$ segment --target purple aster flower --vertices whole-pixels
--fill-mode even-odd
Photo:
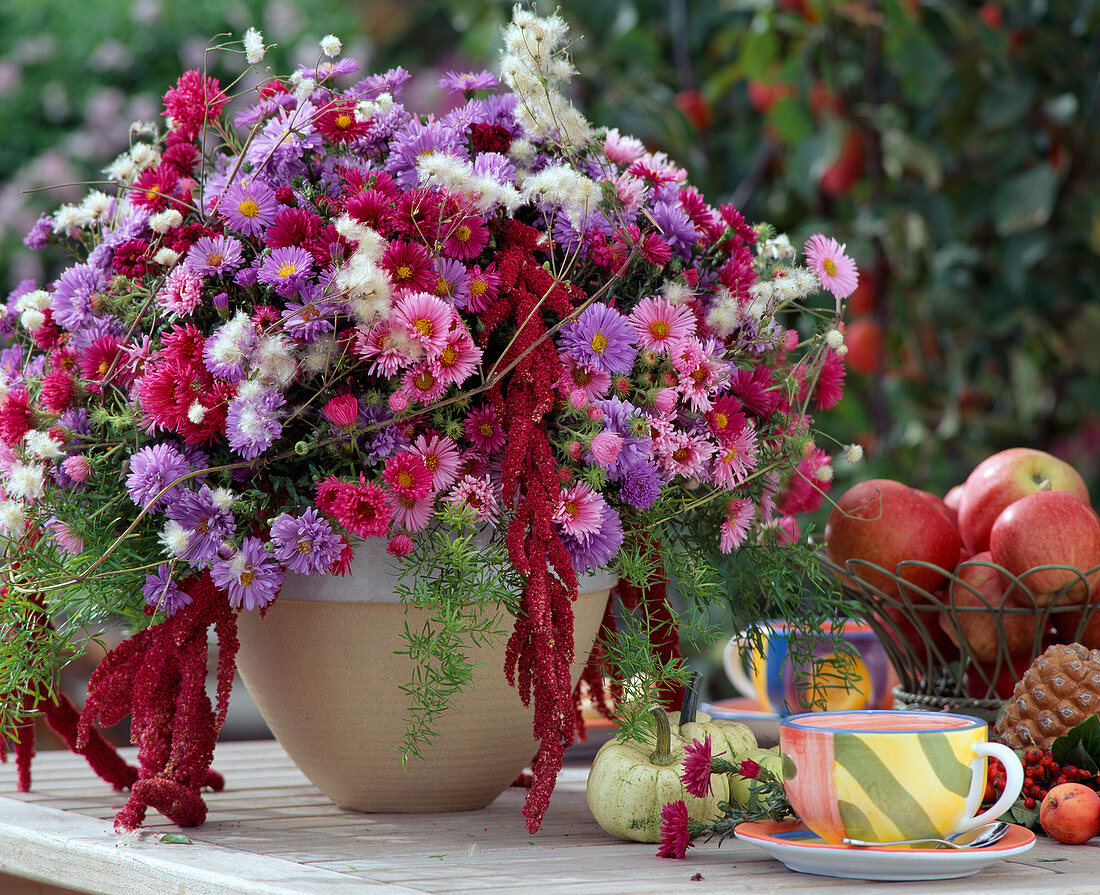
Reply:
[[[573,323],[562,330],[561,345],[575,360],[609,373],[630,373],[637,352],[633,343],[634,333],[628,318],[615,309],[597,301],[584,309]]]
[[[472,72],[458,73],[450,70],[439,80],[438,85],[441,89],[454,93],[471,92],[469,91],[492,89],[498,87],[499,83],[494,75],[485,69],[480,72]]]
[[[355,59],[348,57],[342,57],[338,59],[324,59],[317,67],[309,68],[300,65],[297,72],[303,77],[312,79],[319,83],[325,80],[353,73],[359,70],[360,66]]]
[[[410,73],[399,66],[381,74],[373,74],[366,77],[355,84],[349,92],[364,100],[376,100],[382,93],[389,92],[396,100],[402,87],[411,77]]]
[[[637,509],[649,509],[659,496],[662,486],[662,479],[655,465],[648,460],[634,464],[628,469],[622,479],[620,494],[623,500],[631,506]]]
[[[180,485],[175,485],[163,494],[159,494],[164,488],[193,470],[187,460],[176,448],[168,444],[161,443],[143,448],[131,457],[129,474],[126,481],[128,493],[135,505],[155,511],[174,499],[181,489]]]
[[[278,169],[300,161],[307,151],[319,150],[323,144],[322,137],[312,124],[318,110],[313,104],[306,102],[294,109],[281,111],[277,116],[267,123],[246,151],[246,159],[258,169],[269,164]]]
[[[246,288],[255,285],[258,280],[257,270],[252,267],[244,267],[239,270],[234,277],[234,283],[239,286]]]
[[[685,259],[689,258],[697,236],[694,224],[689,216],[676,202],[656,202],[650,211],[663,237],[672,249]]]
[[[497,152],[483,152],[476,156],[473,165],[473,171],[475,175],[488,177],[498,182],[510,184],[514,183],[516,171],[515,167],[507,157]]]
[[[465,265],[458,260],[440,257],[435,260],[433,265],[437,274],[437,280],[434,290],[435,294],[452,303],[459,309],[465,308],[469,297],[469,276]]]
[[[228,227],[248,236],[260,236],[264,230],[274,219],[279,207],[273,190],[261,180],[253,179],[246,182],[239,181],[230,186],[218,203],[218,209],[225,218]]]
[[[186,552],[186,558],[193,564],[209,562],[217,558],[219,547],[236,532],[235,519],[231,511],[232,493],[224,488],[212,489],[204,483],[197,491],[182,489],[175,499],[168,504],[165,511],[168,517],[192,533]]]
[[[20,382],[24,380],[23,359],[23,349],[21,344],[17,342],[0,351],[0,371],[6,374],[12,382]]]
[[[231,606],[253,610],[267,605],[275,599],[281,588],[286,571],[273,556],[266,552],[263,542],[253,537],[246,537],[239,551],[228,559],[215,561],[210,570],[211,578],[216,586],[227,592]]]
[[[464,159],[468,156],[465,132],[458,129],[446,126],[443,122],[433,121],[426,125],[414,120],[395,136],[386,168],[402,186],[416,186],[419,178],[415,165],[422,154],[433,152],[438,152]]]
[[[574,568],[577,574],[596,571],[607,566],[618,553],[624,539],[624,534],[621,522],[615,510],[605,503],[605,508],[601,528],[583,537],[575,537],[558,528],[559,535],[570,556]]]
[[[218,276],[236,270],[242,262],[242,245],[235,237],[224,235],[220,235],[213,237],[205,236],[196,241],[189,251],[184,262],[185,266],[191,273],[206,276]]]
[[[234,125],[239,129],[248,130],[263,118],[273,115],[279,110],[296,104],[296,97],[289,93],[279,93],[263,99],[235,115],[233,119]]]
[[[24,239],[24,245],[33,250],[42,250],[47,247],[49,238],[52,231],[52,218],[46,214],[42,214],[33,226]]]
[[[493,94],[486,97],[472,100],[466,105],[473,119],[488,124],[497,124],[508,130],[512,137],[518,137],[522,131],[515,118],[515,109],[518,101],[516,96],[511,93]]]
[[[306,283],[299,291],[300,301],[287,301],[282,316],[282,326],[287,333],[306,342],[312,342],[322,333],[331,332],[335,329],[333,321],[336,315],[336,309],[332,300],[324,296],[324,289],[318,285]]]
[[[238,383],[245,375],[244,366],[250,357],[257,340],[256,327],[243,311],[238,311],[234,318],[217,328],[204,344],[202,357],[205,366],[213,375]]]
[[[59,417],[56,424],[77,436],[87,435],[90,434],[90,426],[88,420],[88,413],[86,409],[82,408],[65,410]]]
[[[274,519],[271,525],[270,538],[275,547],[274,556],[281,562],[285,563],[290,571],[306,575],[320,575],[325,573],[339,557],[342,549],[342,540],[333,530],[327,520],[321,516],[310,506],[297,519],[288,513],[282,513]]]
[[[74,331],[85,325],[93,315],[91,301],[93,295],[106,289],[108,285],[106,278],[102,272],[85,264],[79,264],[65,270],[56,281],[51,306],[55,320],[66,329]]]
[[[247,460],[251,460],[269,448],[282,432],[282,425],[277,411],[286,403],[284,397],[276,391],[267,391],[258,396],[243,399],[235,398],[230,402],[227,414],[227,436],[230,447]]]
[[[285,298],[295,295],[300,285],[305,281],[313,267],[313,259],[309,252],[297,246],[288,246],[274,249],[270,256],[263,260],[257,274],[259,281],[272,286],[279,295]]]
[[[147,574],[145,580],[142,591],[146,603],[170,617],[193,601],[191,596],[180,588],[170,577],[170,565],[162,562],[157,568],[155,573]]]
[[[624,401],[617,397],[593,402],[603,413],[604,430],[620,436],[622,440],[621,452],[607,468],[607,473],[612,481],[616,480],[634,466],[648,460],[651,452],[652,438],[646,433],[649,426],[645,424],[646,416],[634,404]]]

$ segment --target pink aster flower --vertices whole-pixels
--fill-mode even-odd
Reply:
[[[433,288],[436,280],[436,274],[432,266],[431,257],[425,247],[419,243],[400,240],[394,240],[387,246],[380,265],[389,272],[395,288],[419,292],[427,292]]]
[[[432,372],[445,386],[462,383],[475,372],[482,357],[482,350],[475,345],[464,325],[459,325],[447,334],[445,345],[438,355],[430,359],[429,366]]]
[[[719,547],[722,553],[729,553],[740,546],[744,541],[747,535],[749,526],[755,513],[755,507],[751,500],[740,498],[731,498],[727,505],[727,515],[720,527],[720,534]]]
[[[623,444],[623,439],[621,435],[613,431],[605,430],[595,436],[590,445],[590,450],[593,456],[600,465],[606,467],[612,464],[618,457],[622,450]]]
[[[696,331],[695,315],[689,306],[683,304],[673,305],[663,298],[648,297],[641,300],[630,315],[630,321],[637,335],[639,348],[657,351],[662,354],[668,354],[677,343],[686,338],[693,337]]]
[[[463,423],[464,433],[476,449],[487,454],[494,453],[504,446],[506,439],[495,409],[490,405],[483,405],[468,414]]]
[[[485,310],[496,299],[501,280],[497,273],[495,264],[490,264],[484,270],[478,265],[474,265],[469,269],[467,309],[474,313],[479,313]]]
[[[706,798],[712,793],[711,777],[712,755],[712,747],[710,735],[706,734],[702,742],[696,739],[685,746],[685,756],[681,778],[688,793],[699,798]]]
[[[85,482],[90,472],[90,466],[85,456],[78,454],[73,454],[66,458],[61,464],[61,470],[76,482]]]
[[[749,474],[756,466],[758,445],[755,429],[750,425],[745,425],[737,435],[720,444],[714,458],[711,470],[711,477],[715,484],[726,489],[731,489],[743,483]]]
[[[473,510],[478,521],[483,522],[490,520],[494,515],[498,507],[498,503],[494,488],[488,475],[479,478],[472,475],[465,475],[447,495],[446,500],[454,506],[467,506]]]
[[[399,497],[414,500],[427,496],[431,488],[432,476],[427,466],[418,454],[411,452],[402,452],[391,455],[387,461],[382,477]]]
[[[395,303],[391,325],[405,334],[415,343],[423,347],[430,359],[442,351],[446,344],[452,318],[453,311],[449,304],[439,297],[426,292],[417,292],[404,295]]]
[[[85,543],[83,539],[72,531],[68,523],[51,517],[49,524],[52,530],[52,538],[62,550],[69,554],[76,555],[83,553],[85,549]]]
[[[160,290],[156,294],[155,299],[158,305],[168,311],[183,316],[189,315],[200,305],[203,280],[184,267],[175,267],[168,276]]]
[[[838,299],[846,298],[853,293],[858,283],[858,270],[854,262],[845,253],[845,245],[821,234],[815,234],[806,241],[803,248],[807,265],[817,276],[822,288],[831,292]]]
[[[391,378],[410,361],[408,354],[403,350],[400,343],[393,338],[391,326],[388,321],[381,321],[365,329],[357,329],[354,350],[355,354],[371,362],[369,372],[373,375]]]
[[[657,450],[657,460],[662,470],[670,476],[678,476],[700,479],[705,477],[706,464],[715,450],[710,443],[696,438],[685,432],[673,429],[669,431],[667,438],[661,446],[654,445]]]
[[[555,385],[567,398],[573,407],[582,407],[590,402],[608,397],[613,379],[609,373],[578,361],[568,354],[559,353],[559,359],[562,363],[563,371]]]
[[[442,397],[449,385],[433,372],[426,361],[407,369],[402,378],[402,394],[408,395],[409,400],[428,405]]]
[[[193,140],[205,122],[215,120],[229,100],[216,78],[205,76],[198,70],[188,70],[180,76],[175,86],[164,93],[165,115],[171,118],[173,127],[187,140]]]
[[[443,253],[451,258],[462,260],[471,260],[481,254],[489,240],[489,231],[482,216],[475,214],[466,214],[457,219],[446,231]]]
[[[685,801],[681,799],[674,802],[666,804],[661,811],[660,844],[657,854],[658,857],[684,859],[688,848],[692,846],[689,828],[689,817]]]
[[[355,425],[358,419],[358,401],[354,395],[347,394],[336,396],[330,399],[322,409],[322,414],[327,421],[336,426],[343,428],[349,428]]]
[[[725,443],[734,439],[742,430],[746,423],[746,417],[742,410],[740,402],[731,395],[723,394],[713,400],[711,409],[706,415],[708,429],[719,441]]]
[[[396,523],[408,531],[417,532],[424,530],[432,518],[434,511],[434,496],[428,496],[417,498],[413,498],[406,496],[398,496],[394,505],[394,518]]]
[[[712,401],[710,395],[724,384],[724,365],[718,358],[710,354],[701,343],[693,339],[685,339],[674,347],[671,355],[673,367],[678,371],[677,387],[680,392],[696,411],[703,412],[711,409]]]
[[[457,479],[460,462],[460,455],[455,442],[446,436],[420,434],[414,443],[412,450],[421,457],[432,476],[431,487],[436,492],[446,489]]]
[[[602,527],[605,514],[606,503],[587,483],[578,482],[563,492],[561,501],[553,516],[553,520],[568,534],[580,540],[584,540]]]

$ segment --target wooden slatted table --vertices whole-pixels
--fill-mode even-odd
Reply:
[[[685,861],[657,859],[653,845],[623,843],[602,834],[588,813],[584,792],[587,766],[566,766],[540,833],[529,836],[521,822],[522,790],[509,790],[483,811],[423,816],[359,814],[334,807],[298,771],[275,742],[219,745],[215,765],[227,778],[226,792],[209,795],[210,816],[204,826],[183,831],[151,812],[146,832],[127,838],[114,834],[110,820],[125,798],[96,779],[81,759],[66,753],[42,753],[35,761],[33,792],[17,794],[12,764],[0,766],[0,892],[4,895],[54,895],[70,891],[118,895],[334,895],[512,892],[539,890],[541,895],[705,892],[843,892],[859,886],[862,891],[1002,893],[1100,893],[1100,843],[1068,847],[1042,839],[1028,854],[993,865],[970,879],[913,883],[861,883],[791,872],[756,847],[733,840],[694,847]],[[180,831],[193,840],[191,845],[161,843],[161,835]]]

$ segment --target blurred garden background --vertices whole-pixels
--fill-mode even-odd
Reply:
[[[710,201],[736,203],[750,221],[766,220],[789,232],[795,245],[818,228],[846,242],[862,271],[861,286],[848,305],[849,374],[844,402],[818,421],[838,443],[857,441],[865,446],[865,468],[837,467],[838,479],[883,475],[943,493],[989,452],[1017,444],[1045,448],[1075,463],[1097,494],[1100,466],[1100,128],[1100,2],[1096,0],[1008,0],[980,3],[931,0],[590,0],[535,4],[544,13],[559,5],[574,30],[577,98],[592,121],[629,133],[682,162]],[[202,65],[205,45],[217,33],[239,37],[253,25],[279,46],[267,56],[276,72],[317,58],[320,37],[337,33],[347,52],[377,71],[399,64],[416,71],[495,67],[499,27],[511,13],[507,0],[294,0],[170,3],[163,0],[3,1],[0,17],[0,296],[29,276],[44,282],[64,258],[25,250],[21,239],[40,214],[84,193],[80,181],[93,180],[128,142],[130,122],[158,118],[160,96],[184,68]],[[446,100],[429,71],[411,85],[425,111]],[[236,56],[212,53],[206,63],[225,82],[239,70]]]

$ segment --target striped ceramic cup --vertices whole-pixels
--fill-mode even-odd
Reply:
[[[987,741],[987,723],[975,717],[939,712],[903,711],[844,711],[811,713],[785,718],[780,725],[780,749],[784,756],[785,789],[792,806],[807,827],[827,841],[837,843],[844,837],[874,841],[949,836],[997,819],[1016,799],[1024,782],[1020,759],[1007,747]],[[987,756],[995,756],[1005,766],[1007,779],[1004,794],[991,808],[975,816],[985,790]]]

